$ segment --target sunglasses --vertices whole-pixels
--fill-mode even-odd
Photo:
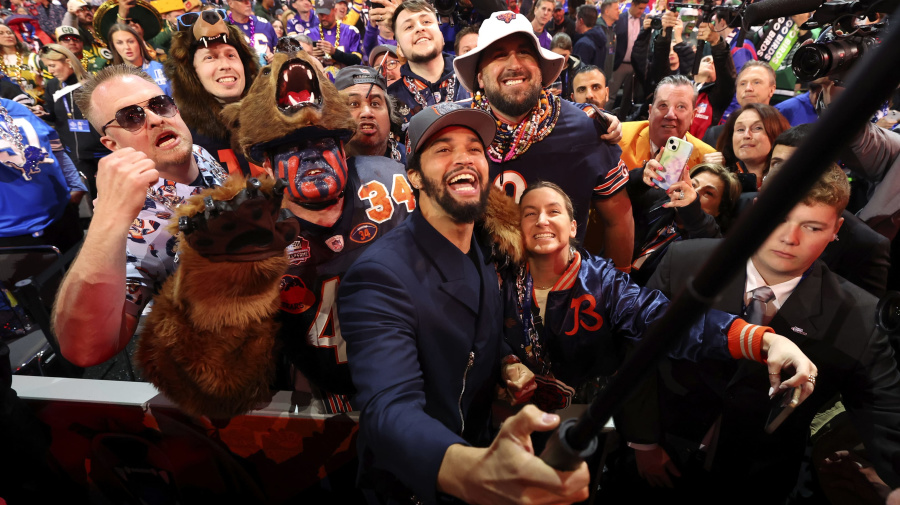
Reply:
[[[200,18],[203,13],[211,11],[217,13],[220,19],[227,19],[227,15],[224,9],[217,8],[215,9],[208,9],[207,11],[195,12],[188,12],[177,17],[177,24],[178,31],[182,31],[189,30]]]
[[[51,53],[49,52],[54,52],[58,54],[60,54],[66,57],[65,53],[63,53],[47,45],[46,45],[42,47],[41,46],[40,53],[42,56]]]
[[[117,111],[114,118],[105,124],[101,129],[101,133],[105,136],[105,131],[113,122],[117,122],[120,127],[130,132],[134,132],[142,128],[146,121],[145,107],[152,112],[156,115],[161,117],[168,118],[172,117],[179,111],[173,99],[167,95],[160,95],[143,102],[127,106]],[[146,107],[139,105],[142,103],[146,103]]]

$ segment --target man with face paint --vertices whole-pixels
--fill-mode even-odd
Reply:
[[[281,312],[283,352],[301,372],[290,380],[296,382],[304,377],[320,388],[328,413],[350,412],[349,394],[355,392],[347,363],[347,354],[337,315],[337,289],[345,272],[370,244],[401,223],[416,207],[413,192],[403,172],[403,166],[383,156],[356,156],[348,159],[344,151],[350,132],[332,136],[335,132],[309,127],[299,130],[286,150],[280,145],[262,145],[257,150],[275,176],[288,181],[284,205],[299,225],[300,233],[287,249],[290,264],[281,281]]]

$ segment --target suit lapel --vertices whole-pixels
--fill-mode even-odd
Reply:
[[[474,271],[472,261],[424,219],[418,208],[409,219],[411,221],[409,226],[414,240],[439,272],[443,281],[438,288],[465,306],[474,314],[478,313],[481,286],[481,282],[473,282],[472,277],[465,275]]]

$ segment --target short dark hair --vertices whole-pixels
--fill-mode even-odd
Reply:
[[[588,28],[593,28],[597,21],[598,14],[597,10],[593,5],[589,4],[585,4],[580,6],[579,6],[576,12],[576,19],[581,19],[584,25]]]
[[[595,65],[589,64],[582,65],[578,68],[573,76],[573,81],[574,77],[584,73],[595,71],[599,71],[602,73],[601,69]]]
[[[788,129],[779,134],[772,143],[773,150],[776,145],[782,145],[790,147],[798,147],[808,134],[812,130],[814,123],[806,123]]]
[[[714,218],[724,233],[728,229],[734,217],[733,212],[741,193],[741,184],[736,175],[723,166],[716,163],[700,163],[690,169],[690,177],[692,178],[703,173],[708,173],[718,177],[721,181],[724,189],[721,195],[719,210],[719,215]]]
[[[396,35],[397,30],[396,25],[399,14],[405,10],[409,10],[411,12],[420,12],[425,11],[430,12],[437,17],[437,11],[431,3],[425,0],[404,0],[396,9],[392,17],[391,24],[392,29]]]
[[[607,9],[614,4],[618,4],[619,0],[602,0],[601,4],[599,9],[601,13]]]
[[[480,22],[479,24],[471,25],[465,27],[460,30],[456,35],[454,43],[454,52],[457,56],[459,52],[459,48],[462,38],[465,36],[473,33],[477,35],[480,29]]]

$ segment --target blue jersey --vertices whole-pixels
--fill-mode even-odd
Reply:
[[[572,200],[578,225],[577,238],[580,242],[585,234],[591,202],[595,199],[606,199],[623,189],[628,179],[628,169],[620,159],[621,149],[616,145],[611,145],[598,140],[599,133],[597,122],[567,100],[560,100],[560,115],[552,131],[543,140],[536,142],[516,158],[505,162],[490,161],[490,177],[494,184],[504,190],[518,202],[528,184],[543,180],[558,184]]]
[[[171,96],[172,92],[171,87],[165,74],[164,69],[162,64],[156,61],[152,60],[145,62],[142,68],[162,89],[165,94]]]
[[[416,203],[402,165],[381,156],[358,156],[348,160],[349,169],[343,214],[332,227],[323,227],[296,217],[301,230],[295,241],[286,248],[290,263],[281,283],[281,338],[285,355],[296,368],[322,389],[326,407],[331,413],[352,411],[347,396],[355,391],[350,377],[345,344],[337,317],[336,301],[339,284],[344,274],[370,244],[401,223],[415,208]]]
[[[4,130],[0,142],[0,212],[0,236],[9,237],[38,232],[61,216],[69,200],[70,188],[60,165],[52,151],[54,141],[58,146],[59,140],[56,131],[32,114],[27,107],[7,99],[1,99],[0,104],[7,109],[14,123],[15,132],[11,132],[8,125],[0,117],[0,127]],[[25,146],[39,147],[43,152],[43,160],[30,170],[25,165],[25,159],[10,134],[18,133]],[[11,163],[24,168],[15,168]]]

